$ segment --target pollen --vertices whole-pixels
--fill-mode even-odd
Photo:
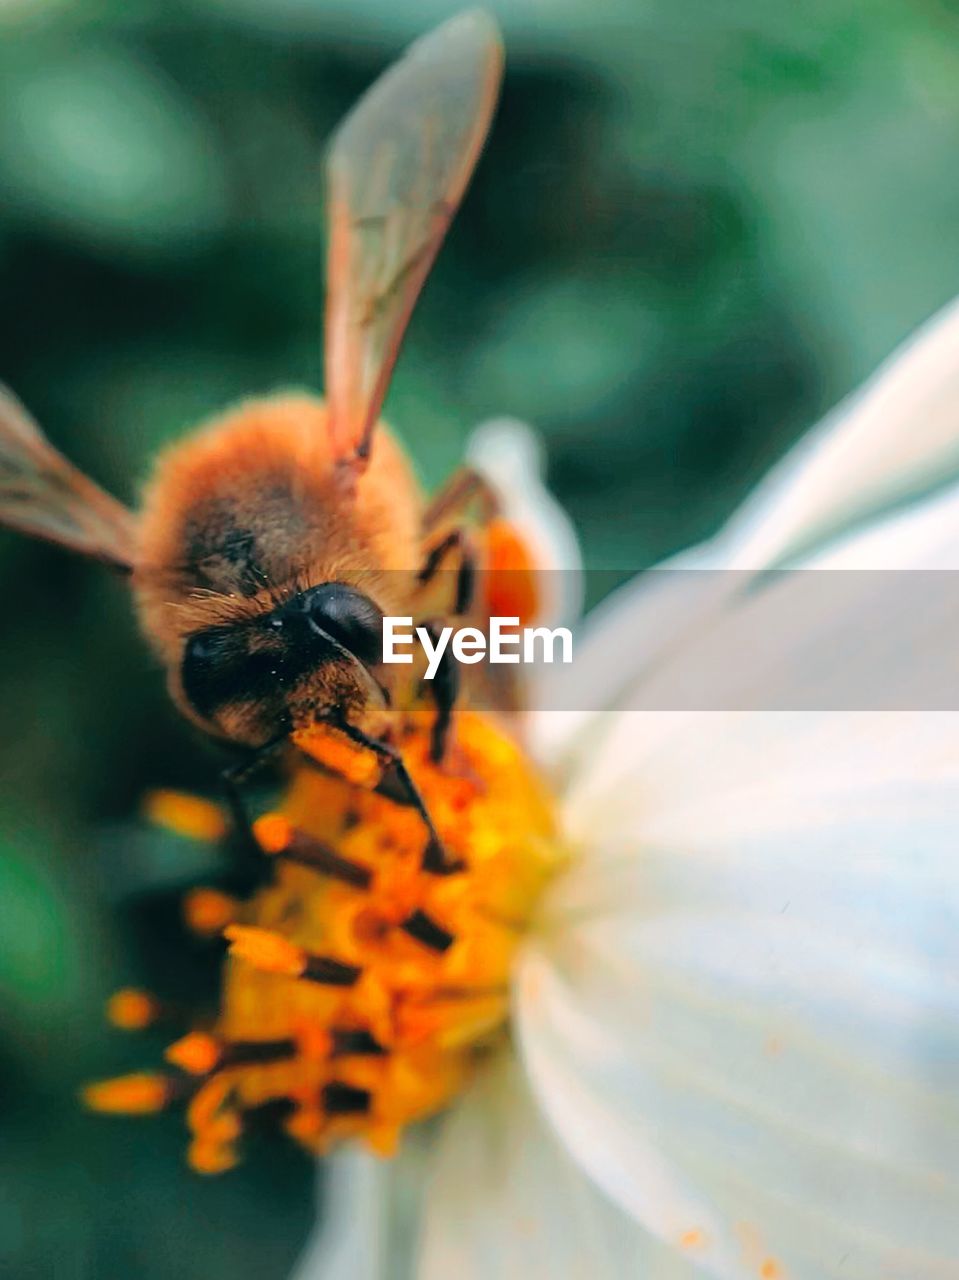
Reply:
[[[220,935],[227,925],[235,919],[239,908],[238,900],[225,893],[211,888],[198,888],[189,892],[183,899],[183,916],[188,927],[196,933],[202,935]]]
[[[293,977],[302,976],[308,960],[304,950],[279,933],[254,926],[229,925],[223,933],[230,943],[231,954],[238,960],[243,961],[265,972]]]
[[[314,760],[345,780],[361,786],[369,786],[377,781],[381,772],[381,763],[376,753],[370,749],[359,748],[343,733],[328,727],[321,729],[295,732],[292,736],[292,741]]]
[[[706,1243],[706,1235],[702,1229],[695,1227],[683,1232],[680,1236],[678,1242],[681,1249],[688,1251],[695,1251],[703,1249]]]
[[[141,1030],[151,1025],[158,1018],[160,1011],[159,1002],[147,992],[133,988],[124,988],[114,993],[107,1002],[106,1013],[108,1021],[121,1030]]]
[[[237,1156],[234,1146],[230,1143],[195,1139],[190,1146],[188,1156],[191,1167],[198,1173],[210,1175],[223,1173],[234,1167],[237,1162]]]
[[[202,933],[221,932],[228,945],[220,1009],[215,1019],[179,1038],[166,1052],[172,1078],[144,1074],[89,1087],[86,1102],[100,1110],[154,1111],[179,1098],[188,1102],[189,1161],[200,1173],[218,1173],[233,1166],[248,1116],[262,1112],[277,1116],[287,1134],[312,1151],[323,1152],[342,1140],[359,1139],[380,1156],[393,1155],[407,1126],[442,1109],[463,1088],[478,1057],[505,1034],[513,959],[543,887],[563,860],[550,797],[515,741],[488,717],[460,710],[442,764],[431,757],[431,716],[409,714],[394,741],[455,869],[433,870],[426,854],[433,836],[418,808],[378,789],[382,771],[375,753],[347,743],[357,759],[347,768],[344,743],[326,729],[296,739],[302,755],[277,806],[253,823],[269,882],[242,903],[213,890],[194,890],[184,904],[187,920]]]
[[[265,853],[275,854],[287,849],[293,837],[293,828],[288,819],[281,814],[275,813],[270,813],[262,816],[253,825],[254,835]]]
[[[222,809],[212,802],[196,796],[173,790],[154,790],[146,796],[143,807],[144,813],[148,820],[177,834],[199,841],[214,842],[223,838],[228,828],[227,820]]]
[[[82,1092],[83,1100],[88,1107],[97,1111],[120,1114],[146,1114],[162,1110],[170,1100],[171,1094],[170,1080],[156,1073],[139,1072],[87,1085]]]
[[[166,1060],[191,1075],[207,1075],[219,1064],[222,1049],[213,1036],[194,1030],[168,1047],[165,1053]]]

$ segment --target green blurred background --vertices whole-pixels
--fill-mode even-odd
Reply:
[[[708,532],[782,448],[959,287],[959,18],[947,0],[501,0],[509,70],[492,141],[412,327],[388,406],[430,484],[454,466],[471,423],[501,412],[528,418],[547,436],[552,482],[578,522],[590,565],[634,570]],[[360,91],[407,41],[459,7],[440,0],[5,0],[0,3],[0,376],[20,393],[58,444],[121,497],[132,499],[155,447],[234,398],[292,383],[319,386],[322,259],[320,156],[323,138]],[[279,1138],[255,1137],[242,1168],[214,1181],[187,1172],[181,1119],[115,1120],[86,1117],[73,1100],[80,1081],[159,1059],[159,1039],[127,1039],[102,1024],[102,1000],[116,985],[140,981],[173,997],[213,1001],[218,954],[181,932],[177,893],[206,874],[228,884],[237,873],[199,847],[151,832],[135,819],[139,795],[148,784],[215,790],[214,761],[167,707],[159,677],[136,637],[121,583],[61,553],[0,535],[0,1273],[23,1279],[283,1277],[312,1221],[311,1163]]]

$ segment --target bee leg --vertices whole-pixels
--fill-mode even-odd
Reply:
[[[430,582],[435,576],[444,560],[453,553],[457,554],[459,560],[452,612],[456,615],[464,615],[471,608],[475,594],[477,557],[473,543],[467,531],[463,529],[455,529],[446,535],[429,550],[425,563],[416,576],[421,586]]]
[[[425,683],[436,710],[436,718],[432,726],[430,754],[434,763],[439,763],[445,754],[453,714],[460,690],[460,668],[448,648],[443,654],[433,679]],[[435,646],[437,642],[440,623],[430,622],[425,624]]]
[[[245,853],[260,855],[261,849],[253,833],[253,825],[241,787],[264,766],[286,740],[286,734],[254,750],[249,758],[221,770],[220,778],[235,830],[243,845]]]
[[[394,783],[408,803],[418,811],[427,828],[430,837],[423,858],[423,870],[440,875],[452,874],[462,870],[463,863],[449,857],[441,841],[427,807],[407,768],[400,752],[390,744],[371,737],[343,719],[337,719],[336,726],[354,742],[374,752],[389,768],[381,783],[389,794]]]
[[[484,476],[470,467],[461,467],[428,506],[422,524],[427,546],[426,559],[418,574],[418,581],[421,586],[430,582],[449,557],[456,554],[458,561],[453,614],[465,614],[471,609],[475,596],[478,558],[474,539],[466,527],[466,521],[487,525],[502,513],[498,495]],[[429,540],[437,535],[431,546]]]
[[[481,521],[488,522],[501,513],[501,504],[498,496],[486,478],[479,472],[465,465],[457,470],[428,506],[423,519],[423,528],[426,533],[433,532],[440,523],[463,517],[472,507],[478,509]]]

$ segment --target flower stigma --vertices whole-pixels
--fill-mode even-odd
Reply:
[[[460,710],[441,765],[430,758],[432,716],[411,712],[399,732],[396,743],[450,861],[438,868],[428,856],[432,837],[418,809],[395,798],[377,756],[326,726],[294,735],[300,755],[278,806],[254,822],[253,834],[273,870],[271,882],[244,901],[206,888],[192,890],[183,903],[186,922],[200,934],[222,933],[228,945],[220,1009],[214,1021],[181,1035],[165,1052],[171,1073],[141,1073],[87,1086],[85,1102],[100,1111],[146,1113],[183,1101],[191,1136],[189,1162],[201,1173],[230,1169],[248,1115],[266,1110],[277,1114],[287,1132],[312,1151],[324,1152],[341,1139],[358,1138],[380,1156],[394,1153],[404,1127],[441,1109],[463,1088],[478,1057],[504,1034],[508,1015],[510,968],[541,891],[563,859],[551,797],[521,749],[490,716]],[[211,814],[201,822],[195,798],[164,794],[152,815],[185,835],[217,830]],[[131,1029],[150,1023],[155,1003],[144,993],[126,991],[113,998],[109,1007],[114,1024]]]

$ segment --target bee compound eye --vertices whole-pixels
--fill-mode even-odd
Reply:
[[[305,592],[302,601],[304,610],[319,629],[365,664],[380,662],[382,655],[382,613],[370,598],[356,589],[340,583],[326,583]]]
[[[274,646],[264,649],[257,647],[255,634],[241,623],[212,628],[195,634],[185,644],[180,670],[180,681],[183,695],[187,702],[203,719],[217,722],[225,712],[243,708],[247,728],[255,722],[257,739],[273,736],[282,728],[284,708],[281,690],[285,676],[285,655]]]
[[[202,632],[189,637],[184,650],[183,661],[184,666],[207,662],[214,660],[218,646],[215,638],[208,633]]]
[[[215,631],[197,633],[189,637],[184,647],[180,668],[180,679],[184,695],[192,707],[203,716],[212,712],[215,699],[211,694],[211,689],[216,680],[219,664],[219,652],[223,644]]]

